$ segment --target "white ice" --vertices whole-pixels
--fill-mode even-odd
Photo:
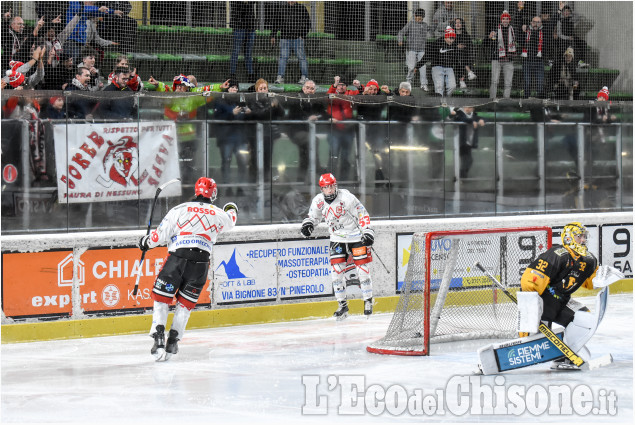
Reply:
[[[631,422],[633,417],[633,323],[632,294],[610,295],[608,311],[596,334],[588,345],[594,357],[611,353],[615,363],[592,371],[550,371],[548,363],[503,374],[503,378],[475,377],[481,385],[504,391],[515,385],[521,385],[534,395],[551,386],[565,385],[579,395],[588,386],[598,407],[598,394],[616,394],[615,416],[567,414],[556,415],[548,410],[536,416],[526,409],[519,414],[454,414],[449,403],[443,412],[430,416],[416,410],[399,412],[400,405],[388,402],[393,411],[381,409],[383,401],[378,395],[385,389],[396,395],[401,387],[409,396],[420,389],[425,396],[443,392],[451,379],[471,375],[477,361],[476,350],[487,341],[435,345],[430,357],[407,357],[372,354],[365,350],[366,345],[384,336],[391,314],[376,314],[368,320],[356,313],[338,324],[331,319],[310,320],[286,323],[189,330],[180,344],[180,352],[168,362],[156,363],[149,353],[153,341],[146,335],[130,335],[86,339],[2,345],[2,423],[50,423],[113,424],[128,423],[175,424],[292,423],[483,422],[535,422],[584,423]],[[355,408],[345,408],[351,392],[341,388],[346,380],[364,380]],[[581,298],[582,302],[593,308],[594,298]],[[349,414],[361,407],[361,414]],[[303,385],[303,375],[310,385]]]

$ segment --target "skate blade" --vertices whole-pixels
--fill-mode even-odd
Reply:
[[[349,313],[347,312],[340,316],[336,317],[336,321],[342,321],[348,317]]]
[[[478,364],[472,371],[473,375],[484,375],[484,373],[482,369],[480,364]]]
[[[165,350],[160,348],[157,351],[153,356],[157,362],[163,361],[165,360],[166,352]]]
[[[559,364],[557,365],[552,365],[551,368],[553,370],[574,371],[578,371],[582,369],[580,367],[573,364]]]
[[[585,363],[587,369],[590,370],[596,369],[605,366],[607,366],[613,363],[613,358],[611,354],[607,354],[605,355],[595,359],[591,359],[591,360]]]

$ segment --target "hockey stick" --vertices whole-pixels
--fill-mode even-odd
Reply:
[[[176,182],[181,182],[180,178],[175,178],[159,186],[156,190],[150,213],[146,234],[146,237],[150,233],[153,214],[158,198],[161,192],[169,185]],[[133,296],[137,295],[141,273],[142,267],[145,257],[147,250],[143,250],[139,264],[139,273],[138,273],[133,291]]]
[[[384,268],[389,275],[391,273],[390,272],[381,259],[378,254],[376,250],[372,249],[372,245],[370,248],[373,252],[376,257]],[[347,210],[346,212],[354,221],[358,229],[363,236],[363,231],[361,227],[358,222],[359,220],[355,217]]]
[[[579,367],[584,364],[584,360],[580,357],[557,336],[551,329],[541,322],[539,326],[539,331],[545,335],[553,345],[557,348],[574,364]],[[518,303],[516,298],[490,273],[478,261],[474,264],[480,270],[494,283],[516,304]]]

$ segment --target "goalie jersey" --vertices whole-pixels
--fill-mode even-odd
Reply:
[[[345,189],[338,189],[336,198],[330,203],[326,201],[322,193],[315,196],[312,201],[309,211],[308,216],[303,222],[311,221],[316,228],[323,217],[329,229],[330,238],[332,242],[343,242],[348,243],[361,241],[362,235],[360,228],[363,230],[370,227],[370,219],[368,213],[362,203],[349,191]]]
[[[576,255],[564,246],[556,245],[543,253],[527,267],[521,278],[521,286],[523,291],[535,291],[542,295],[545,290],[552,292],[566,299],[579,288],[583,286],[588,289],[593,289],[592,279],[595,275],[598,265],[596,257],[590,252],[585,256]]]
[[[213,244],[215,243],[219,234],[230,230],[234,227],[237,217],[235,210],[230,209],[226,212],[222,209],[211,204],[200,202],[185,202],[171,209],[156,229],[151,232],[148,246],[152,248],[167,243],[168,251],[173,252],[181,248],[197,248],[211,254]]]

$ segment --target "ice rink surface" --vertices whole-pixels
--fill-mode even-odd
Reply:
[[[368,320],[356,313],[341,323],[328,319],[187,331],[178,355],[167,362],[156,363],[149,353],[153,341],[146,335],[132,335],[73,340],[2,345],[2,400],[1,423],[144,424],[259,424],[334,423],[535,422],[582,423],[633,422],[633,311],[632,294],[610,295],[606,317],[588,345],[594,358],[610,352],[614,358],[614,364],[590,371],[551,371],[548,363],[495,376],[481,377],[472,375],[477,359],[476,350],[488,341],[434,345],[430,357],[385,356],[366,352],[365,346],[385,335],[391,314],[376,314]],[[560,401],[547,404],[555,386],[565,394]],[[593,309],[595,298],[577,298]],[[496,404],[488,394],[502,395],[503,404]]]

